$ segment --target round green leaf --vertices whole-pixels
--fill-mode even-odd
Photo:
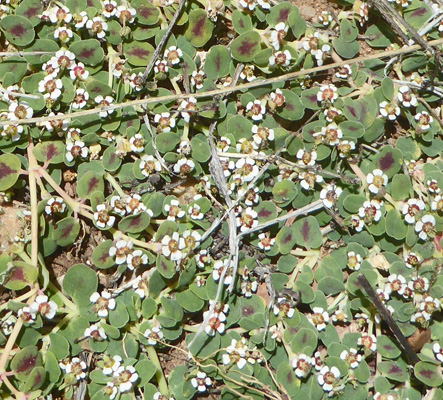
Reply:
[[[291,202],[296,196],[298,191],[294,182],[286,179],[276,183],[275,184],[272,190],[272,193],[274,197],[274,201],[278,204],[283,203],[282,206],[283,206]]]
[[[106,171],[114,172],[115,171],[119,168],[122,162],[122,159],[117,155],[116,150],[117,150],[115,146],[110,146],[104,151],[103,156],[103,160],[102,158],[103,165]]]
[[[285,98],[285,102],[281,108],[277,109],[277,115],[287,120],[292,121],[300,120],[304,114],[304,109],[303,105],[300,100],[300,99],[292,90],[282,89],[281,92]]]
[[[332,40],[333,47],[340,56],[346,59],[348,59],[352,58],[356,56],[360,50],[360,46],[358,42],[356,41],[348,42],[344,40],[340,37],[341,38],[336,38]]]
[[[408,373],[404,365],[398,361],[383,361],[377,364],[377,367],[380,372],[388,378],[395,381],[400,382],[405,382],[408,377]]]
[[[230,59],[230,53],[228,49],[224,46],[220,45],[212,46],[207,55],[204,66],[204,70],[208,78],[215,80],[225,76],[229,74],[230,62],[226,62]],[[234,13],[239,11],[237,9]]]
[[[70,45],[69,50],[75,54],[77,60],[82,62],[86,65],[94,66],[101,62],[104,58],[104,52],[101,46],[99,41],[95,39],[88,39],[84,40],[80,40],[75,42]]]
[[[393,177],[391,185],[390,192],[395,201],[403,201],[410,198],[412,194],[412,190],[413,190],[410,178],[407,175],[398,174]]]
[[[119,229],[123,232],[132,233],[138,233],[143,231],[149,226],[150,222],[150,215],[146,212],[142,212],[135,215],[126,216],[120,221],[118,225]]]
[[[399,211],[395,209],[391,209],[386,216],[386,232],[389,236],[395,238],[393,239],[401,240],[405,238],[407,234],[407,226],[402,216]]]
[[[160,254],[157,257],[156,263],[158,272],[165,278],[168,279],[172,278],[175,274],[176,272],[176,268],[174,263],[170,260],[169,260],[164,256]]]
[[[123,54],[127,59],[129,63],[135,66],[144,66],[146,67],[149,63],[152,56],[154,52],[154,48],[147,42],[143,42],[133,41],[128,43],[124,44],[123,49]]]
[[[256,53],[260,50],[260,46],[261,40],[259,33],[255,31],[250,31],[242,34],[231,42],[231,49],[232,57],[238,61],[243,62],[247,62],[252,61]]]
[[[102,176],[93,171],[87,171],[78,181],[77,188],[77,192],[80,198],[88,198],[93,192],[98,191],[104,192],[104,182]]]
[[[67,294],[80,306],[86,306],[90,304],[90,299],[91,294],[97,291],[98,281],[96,273],[89,267],[84,264],[76,264],[70,268],[63,279],[63,291]]]
[[[297,354],[303,353],[306,354],[312,354],[317,347],[318,340],[317,335],[313,334],[313,329],[303,328],[297,332],[292,341],[291,347],[293,352]]]
[[[36,281],[38,277],[38,269],[31,265],[24,262],[18,261],[14,261],[9,263],[7,271],[5,273],[5,279],[3,282],[3,286],[8,289],[13,290],[20,290],[30,285]]]
[[[140,381],[139,383],[141,387],[142,386],[146,385],[154,376],[157,370],[155,366],[151,361],[147,360],[145,360],[138,362],[135,366],[136,371],[139,375]]]
[[[340,25],[340,37],[346,42],[353,42],[357,37],[358,33],[358,29],[356,26],[355,22],[353,23],[346,18],[343,18]]]
[[[177,134],[169,132],[164,132],[159,134],[156,138],[156,142],[157,148],[160,153],[165,153],[171,151],[173,151],[180,142],[181,140],[180,136]]]
[[[114,244],[112,240],[107,240],[100,243],[94,250],[92,255],[92,259],[94,266],[100,269],[108,269],[116,265],[114,258],[109,255],[109,250]]]
[[[201,134],[198,134],[192,138],[191,143],[191,152],[192,158],[196,160],[201,163],[208,161],[211,156],[211,149],[208,142],[207,137]]]
[[[17,182],[21,169],[21,164],[20,160],[16,155],[10,154],[4,154],[0,156],[0,191],[4,191],[10,188]]]
[[[371,169],[381,169],[390,179],[400,170],[403,163],[403,156],[401,151],[390,146],[384,146],[381,150],[375,157],[371,165]]]
[[[63,162],[65,150],[65,146],[62,142],[58,141],[50,141],[48,142],[42,142],[37,144],[33,149],[33,153],[37,160],[41,162],[47,162],[50,164],[55,164]]]
[[[14,355],[10,365],[10,369],[14,372],[14,376],[18,379],[22,381],[26,381],[28,377],[31,373],[33,369],[42,365],[42,358],[40,352],[36,346],[27,346]]]
[[[365,129],[363,125],[360,122],[356,121],[345,121],[339,124],[339,128],[342,130],[343,136],[348,137],[358,138],[362,137],[365,133]]]
[[[124,304],[117,298],[116,303],[116,307],[114,310],[110,310],[109,313],[109,323],[113,326],[117,328],[123,328],[129,321],[129,315],[127,310]]]
[[[46,376],[46,371],[44,367],[40,366],[38,366],[33,369],[28,377],[24,386],[23,391],[25,393],[29,393],[33,391],[38,389],[44,384]]]
[[[78,234],[80,230],[80,224],[75,218],[71,217],[67,217],[57,222],[57,225],[53,232],[52,238],[56,241],[59,246],[67,246],[73,243],[77,238]]]
[[[292,228],[296,242],[299,245],[308,248],[317,248],[321,246],[323,238],[316,217],[309,216],[298,220],[293,224]]]
[[[443,384],[443,379],[442,379],[440,367],[437,366],[428,362],[420,361],[414,366],[414,373],[417,379],[429,386],[433,387],[437,387]]]
[[[390,338],[384,335],[378,335],[377,338],[377,350],[379,354],[386,358],[393,359],[397,358],[401,353],[401,351],[397,344]]]
[[[160,13],[159,9],[153,6],[150,1],[146,0],[133,0],[130,5],[135,8],[137,17],[137,22],[142,25],[149,25],[147,26],[153,25],[157,23],[159,19]]]
[[[194,10],[189,13],[188,26],[185,32],[185,37],[191,42],[194,47],[201,47],[205,45],[211,38],[214,25],[207,15],[206,11],[200,8]]]
[[[57,359],[57,360],[61,360],[69,355],[69,344],[67,340],[61,335],[57,333],[51,333],[49,334],[50,340],[50,344],[51,342],[49,349],[54,355]]]
[[[276,236],[276,243],[282,255],[283,254],[287,254],[294,248],[296,241],[295,235],[293,230],[289,227],[287,226],[283,226]]]
[[[0,23],[0,27],[5,35],[6,39],[14,45],[22,47],[27,45],[31,43],[34,39],[35,35],[34,29],[32,23],[26,18],[22,16],[14,15],[8,15],[2,19]]]
[[[252,29],[252,22],[251,17],[247,14],[244,13],[237,9],[235,10],[234,10],[231,16],[232,20],[232,23],[234,27],[234,30],[239,34],[249,31]],[[224,48],[226,47],[222,46],[220,46]]]
[[[253,209],[257,212],[257,215],[259,224],[263,223],[264,222],[269,221],[277,217],[278,212],[277,210],[277,206],[271,201],[262,201],[258,206]]]
[[[19,4],[15,11],[15,15],[23,16],[25,18],[34,26],[37,26],[41,21],[41,15],[43,11],[43,3],[39,0],[25,0]]]
[[[321,279],[318,283],[318,289],[322,291],[325,295],[334,295],[342,292],[345,290],[345,286],[343,282],[343,281],[337,279],[332,276],[328,276],[330,277],[325,277]]]

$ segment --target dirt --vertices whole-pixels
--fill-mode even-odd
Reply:
[[[14,238],[22,236],[24,226],[24,222],[21,218],[20,220],[17,215],[20,210],[25,208],[21,206],[18,203],[14,202],[14,205],[8,206],[3,206],[3,214],[0,215],[0,254],[1,254],[10,250],[11,246],[15,241]]]

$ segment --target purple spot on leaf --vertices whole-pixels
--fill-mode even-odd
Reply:
[[[302,234],[304,241],[308,241],[310,232],[310,228],[309,223],[306,219],[303,224],[302,230]]]
[[[36,362],[38,355],[36,354],[24,358],[20,361],[19,365],[15,371],[15,372],[20,373],[26,372],[27,371],[35,367]]]
[[[282,240],[282,244],[286,244],[291,242],[292,241],[292,237],[293,237],[291,233],[288,233]]]
[[[238,48],[239,53],[240,53],[245,56],[252,56],[254,50],[257,44],[257,43],[248,38],[245,38],[242,43]]]
[[[70,224],[64,229],[63,229],[61,237],[63,239],[68,238],[71,233],[74,227],[74,224]]]
[[[20,23],[10,28],[10,32],[15,36],[21,38],[26,34],[28,30],[23,26],[24,25]]]
[[[58,154],[58,153],[57,149],[55,145],[51,143],[52,144],[50,144],[44,148],[43,152],[46,156],[48,161],[50,161],[54,156]]]
[[[385,156],[381,157],[379,161],[379,164],[383,172],[384,171],[388,170],[393,166],[394,162],[394,158],[392,154],[392,152],[388,152]]]
[[[30,7],[24,12],[24,16],[28,18],[35,17],[40,13],[40,7]]]
[[[141,6],[137,11],[143,18],[147,19],[153,15],[153,9],[148,7]]]
[[[286,22],[287,20],[291,9],[289,7],[281,10],[280,9],[278,20],[278,22]]]
[[[95,177],[94,177],[90,179],[88,185],[88,194],[92,192],[98,185],[99,181],[99,179]]]
[[[269,216],[273,213],[265,208],[264,208],[262,209],[258,212],[258,217],[261,218],[266,218],[271,217]]]
[[[254,314],[254,308],[251,306],[246,306],[242,308],[242,313],[243,317],[249,316],[253,314]]]
[[[2,162],[0,162],[0,179],[2,179],[16,172],[17,171],[12,170],[9,166]]]
[[[95,53],[95,49],[85,49],[79,53],[78,56],[80,58],[87,59],[91,58],[94,54]]]
[[[423,369],[419,371],[419,375],[420,375],[426,378],[431,379],[435,374],[435,372],[429,369]]]
[[[289,371],[287,375],[287,381],[288,383],[292,383],[293,380],[292,371]]]
[[[206,20],[206,15],[204,14],[200,16],[194,21],[194,22],[192,30],[193,35],[197,37],[202,37],[204,33],[204,28]]]
[[[127,52],[127,54],[138,58],[147,58],[151,53],[152,52],[143,48],[134,48]]]
[[[23,272],[23,268],[17,267],[15,267],[11,269],[9,273],[9,279],[12,280],[21,281],[25,282],[26,280],[25,276]]]
[[[427,13],[427,9],[424,7],[420,8],[419,8],[412,12],[410,17],[420,17]]]

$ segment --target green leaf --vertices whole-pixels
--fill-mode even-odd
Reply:
[[[112,240],[107,240],[100,243],[94,250],[92,254],[92,259],[94,266],[100,269],[108,269],[116,265],[114,258],[109,255],[109,250],[114,244]]]
[[[393,177],[391,185],[390,192],[394,200],[399,201],[403,201],[410,198],[413,190],[410,178],[407,175],[397,174]]]
[[[237,9],[235,9],[231,15],[232,21],[233,26],[235,31],[239,34],[252,30],[252,22],[251,17],[247,14],[244,13]],[[224,46],[219,46],[221,47],[227,50]]]
[[[422,382],[429,386],[433,387],[437,387],[443,384],[443,380],[441,375],[441,371],[439,367],[435,365],[428,362],[423,361],[419,361],[414,367],[414,376]]]
[[[145,41],[146,42],[130,41],[132,42],[125,43],[123,47],[123,54],[127,59],[129,63],[135,66],[144,66],[146,67],[149,63],[151,59],[154,52],[154,48],[149,43]]]
[[[34,40],[35,34],[33,26],[29,19],[22,16],[14,15],[7,15],[2,19],[0,23],[0,27],[4,34],[7,40],[13,44],[13,45],[22,47],[28,45]]]
[[[155,25],[158,21],[160,16],[160,12],[158,8],[152,5],[150,1],[146,0],[132,0],[131,5],[136,11],[137,18],[137,22],[142,25],[148,25],[146,26]]]
[[[285,98],[285,102],[281,108],[277,109],[277,115],[287,120],[292,121],[300,120],[304,114],[304,109],[303,105],[300,100],[300,99],[293,91],[285,89],[281,89],[282,93]]]
[[[49,349],[56,358],[57,360],[61,360],[64,358],[68,357],[69,353],[69,344],[67,340],[62,335],[55,333],[50,333],[49,336],[51,345],[50,343]]]
[[[160,254],[157,257],[156,263],[158,272],[165,278],[168,279],[172,278],[175,275],[176,271],[176,267],[174,263],[170,260],[169,260],[164,256]]]
[[[306,21],[301,17],[299,12],[298,9],[293,9],[290,13],[288,19],[288,23],[294,35],[297,39],[299,39],[305,34],[306,30]]]
[[[323,238],[320,229],[319,225],[316,218],[309,215],[308,217],[296,220],[292,227],[292,229],[297,244],[304,247],[309,248],[318,248],[321,246]]]
[[[405,382],[408,377],[408,374],[404,365],[398,361],[383,361],[377,364],[377,367],[380,372],[388,378],[395,381],[400,382]]]
[[[124,217],[118,224],[119,229],[123,232],[132,233],[139,233],[145,230],[150,224],[150,219],[151,221],[150,215],[146,212],[141,212],[137,214]]]
[[[256,211],[259,224],[263,223],[264,222],[269,221],[277,217],[278,214],[277,207],[272,201],[262,201],[258,206],[254,208],[254,211]]]
[[[34,368],[42,366],[42,358],[40,352],[36,346],[28,346],[16,353],[13,358],[10,365],[10,370],[14,372],[14,376],[21,381],[26,381],[28,377],[31,373]]]
[[[252,139],[252,129],[253,123],[246,118],[240,115],[235,115],[228,120],[227,127],[228,133],[232,133],[237,141],[244,137],[247,141],[248,140]]]
[[[400,170],[403,163],[403,155],[401,151],[390,146],[384,146],[381,150],[375,157],[370,166],[370,169],[381,169],[390,179]]]
[[[341,38],[336,38],[332,40],[333,47],[340,56],[346,59],[350,59],[356,56],[360,50],[360,45],[359,45],[358,41],[347,42],[340,37]]]
[[[296,334],[293,339],[291,345],[292,351],[297,354],[303,353],[309,355],[313,354],[314,350],[317,348],[318,340],[317,335],[313,333],[312,329],[305,328],[301,328]]]
[[[260,50],[260,46],[261,40],[259,33],[255,31],[249,31],[242,34],[235,39],[231,43],[231,49],[232,57],[238,61],[243,62],[248,62],[253,60],[256,53]]]
[[[174,133],[168,132],[164,132],[159,134],[158,134],[156,138],[156,143],[158,151],[163,154],[174,150],[181,140],[180,135]]]
[[[34,368],[33,369],[29,375],[24,386],[23,391],[25,393],[29,393],[38,389],[45,383],[46,375],[46,371],[44,367],[40,366]]]
[[[80,40],[71,44],[68,49],[75,54],[77,60],[84,63],[86,65],[94,66],[100,63],[104,58],[104,52],[101,46],[99,41],[95,39],[88,39],[84,40]]]
[[[27,19],[34,27],[38,25],[41,21],[41,15],[43,11],[43,3],[39,0],[25,0],[19,4],[15,11],[15,15],[21,16]]]
[[[203,46],[211,39],[214,26],[212,22],[208,17],[206,11],[200,8],[194,10],[189,13],[188,26],[185,32],[185,37],[191,42],[193,46],[198,48]]]
[[[206,74],[209,79],[216,80],[229,74],[230,62],[226,62],[230,59],[230,53],[228,49],[224,46],[220,45],[215,46],[211,47],[206,57],[204,66],[204,70]],[[240,11],[235,10],[233,14]]]
[[[365,36],[370,37],[366,41],[371,47],[376,48],[387,48],[390,44],[395,42],[395,35],[393,31],[389,25],[383,22],[380,22],[376,24],[371,24],[366,31]]]
[[[60,246],[67,246],[71,244],[76,240],[78,235],[80,231],[80,224],[75,218],[71,217],[67,217],[57,222],[57,225],[53,232],[52,237],[57,243]]]
[[[360,138],[365,134],[365,129],[363,125],[360,122],[356,121],[345,121],[341,123],[340,122],[339,127],[342,131],[343,136],[347,137]]]
[[[390,209],[386,216],[386,233],[391,237],[397,240],[401,240],[405,238],[407,234],[407,226],[402,216],[399,211],[395,209]]]
[[[322,291],[325,295],[334,295],[345,291],[345,286],[342,280],[339,280],[331,276],[329,277],[325,277],[321,279],[318,283],[318,289]]]
[[[382,79],[381,85],[382,91],[387,101],[391,102],[393,100],[394,92],[394,87],[392,79],[388,78],[390,77],[386,77]]]
[[[207,162],[211,156],[211,149],[208,140],[204,134],[198,134],[192,138],[191,143],[191,152],[192,158],[196,160],[201,163]]]
[[[295,233],[294,233],[293,229],[287,226],[283,226],[276,236],[276,243],[279,249],[281,254],[287,254],[294,248],[296,241]]]
[[[201,310],[204,306],[204,301],[202,300],[197,296],[189,290],[185,290],[187,291],[176,293],[176,297],[179,304],[186,310],[190,312],[196,312]]]
[[[8,269],[4,273],[4,277],[3,286],[8,289],[13,290],[21,290],[27,286],[31,286],[33,283],[37,281],[38,275],[38,269],[31,265],[24,262],[18,261],[15,261],[8,263]]]
[[[139,375],[140,380],[139,385],[142,386],[146,385],[154,376],[157,370],[156,366],[150,361],[148,360],[142,360],[144,361],[139,361],[135,366],[136,371]]]
[[[93,171],[89,171],[84,174],[81,177],[78,181],[77,186],[77,194],[80,196],[78,197],[87,199],[93,192],[98,191],[104,192],[104,182],[102,176]]]
[[[387,336],[383,335],[378,335],[377,338],[377,350],[381,356],[386,357],[384,358],[394,359],[398,357],[401,353],[401,350],[396,343],[396,342]]]
[[[109,323],[113,326],[117,328],[123,328],[129,321],[129,315],[127,310],[125,306],[122,301],[118,298],[116,300],[116,307],[114,310],[110,310],[109,313]]]
[[[358,28],[356,26],[355,22],[356,21],[352,22],[345,18],[343,18],[340,25],[340,35],[341,39],[348,43],[352,42],[357,39],[358,32]]]
[[[274,201],[278,204],[283,207],[293,201],[296,196],[298,192],[295,183],[291,180],[285,179],[281,181],[276,183],[275,184],[272,190],[272,193],[274,197]]]
[[[5,191],[13,186],[17,181],[21,171],[21,164],[20,160],[16,155],[10,154],[4,154],[0,156],[0,191]]]
[[[70,268],[63,279],[63,290],[68,295],[80,306],[88,306],[90,303],[90,296],[97,291],[98,283],[98,279],[96,273],[91,268],[84,264],[76,264]]]
[[[33,153],[37,160],[41,162],[47,162],[50,164],[55,164],[63,162],[65,150],[65,146],[62,142],[58,141],[49,141],[47,142],[42,142],[37,144],[33,149]]]

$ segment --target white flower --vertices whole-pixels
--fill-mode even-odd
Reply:
[[[415,230],[418,234],[418,235],[421,240],[427,240],[429,235],[433,235],[435,231],[434,229],[435,227],[436,221],[434,216],[430,215],[424,215],[421,219],[420,221],[416,222],[415,226]]]
[[[68,143],[66,147],[67,152],[66,155],[66,159],[68,162],[72,162],[75,158],[79,157],[83,158],[87,158],[89,151],[84,142],[80,140],[77,140],[73,143]]]
[[[184,256],[181,250],[185,249],[185,242],[183,238],[181,238],[177,232],[173,232],[172,237],[166,234],[162,239],[162,252],[165,257],[170,257],[171,260],[176,261],[181,260]]]
[[[325,85],[321,85],[318,93],[317,94],[317,101],[322,102],[330,103],[334,103],[337,98],[338,98],[337,87],[332,84],[329,84]]]
[[[110,96],[103,97],[102,95],[97,95],[94,100],[97,105],[104,108],[109,107],[114,101],[114,99]],[[100,110],[99,114],[101,118],[106,118],[106,117],[114,112],[114,109],[105,109],[101,111]]]
[[[363,357],[359,354],[357,354],[357,350],[351,347],[349,351],[345,350],[341,351],[340,358],[348,363],[351,368],[353,369],[357,368]]]
[[[414,224],[416,221],[416,214],[417,214],[425,209],[425,204],[422,200],[413,198],[409,199],[408,199],[407,203],[405,203],[403,207],[402,212],[405,218],[405,221],[409,224]]]
[[[189,214],[191,219],[195,220],[199,220],[203,219],[204,215],[201,211],[201,207],[197,204],[193,204],[188,207],[188,214]]]
[[[227,258],[223,260],[218,260],[214,263],[212,276],[213,276],[214,281],[218,281],[222,275],[225,268],[227,268],[227,270],[224,281],[224,284],[227,285],[231,284],[233,279],[232,272],[232,268],[228,259]]]
[[[126,213],[126,202],[122,200],[120,196],[116,195],[112,197],[110,201],[110,204],[114,212],[122,216],[124,216]]]
[[[17,315],[25,322],[23,323],[31,324],[35,322],[36,316],[36,312],[33,312],[30,307],[28,307],[26,306],[18,310]]]
[[[196,231],[195,231],[185,230],[182,235],[185,242],[185,247],[188,252],[193,250],[197,247],[199,246],[201,239],[201,235]]]
[[[254,159],[248,157],[246,158],[242,158],[237,161],[235,165],[238,172],[241,176],[243,181],[245,182],[249,182],[253,180],[255,176],[259,173],[259,169],[257,165],[254,164],[256,164]]]
[[[63,88],[63,84],[61,79],[55,79],[50,76],[46,76],[43,80],[38,83],[38,88],[39,92],[44,93],[44,98],[46,99],[51,98],[49,99],[55,100],[61,96],[61,89]]]
[[[96,341],[100,341],[108,339],[107,338],[107,336],[103,328],[98,326],[97,324],[94,324],[90,326],[91,327],[85,329],[84,334],[85,337],[89,337]]]
[[[170,113],[168,112],[163,112],[160,114],[156,114],[154,118],[154,122],[158,124],[158,130],[161,132],[170,132],[172,127],[173,128],[174,128],[176,124],[175,122],[175,118],[171,117]]]
[[[380,114],[384,117],[389,119],[390,120],[396,120],[397,118],[400,114],[400,108],[394,104],[392,103],[388,103],[387,101],[383,101],[383,102],[379,104],[380,110]]]
[[[365,201],[362,206],[362,207],[359,208],[358,216],[365,221],[365,223],[377,222],[381,219],[382,213],[380,209],[381,207],[381,203],[375,200],[370,200],[372,201]]]
[[[150,212],[141,200],[141,196],[137,194],[131,194],[133,195],[127,197],[126,200],[126,209],[127,213],[131,214],[136,215],[139,213],[146,211],[150,214]]]
[[[197,264],[200,268],[204,268],[210,264],[211,262],[211,257],[207,250],[200,250],[196,255],[196,260]]]
[[[262,250],[267,251],[269,251],[271,248],[275,243],[275,238],[271,238],[266,235],[265,233],[262,233],[258,235],[259,240],[260,239],[258,243],[258,247]]]
[[[175,164],[173,169],[176,174],[185,175],[186,175],[193,171],[195,167],[195,165],[194,161],[190,159],[182,158]]]
[[[166,61],[164,60],[158,60],[155,62],[154,71],[157,74],[161,73],[164,74],[168,72],[169,68]]]
[[[121,357],[117,355],[115,355],[111,358],[105,355],[104,366],[103,371],[102,369],[103,374],[108,376],[113,374],[120,366],[122,361]]]
[[[429,130],[433,121],[433,117],[427,112],[423,111],[418,113],[414,117],[417,122],[418,120],[417,128],[419,128],[421,132]]]
[[[189,123],[190,121],[191,116],[193,116],[193,112],[197,111],[197,102],[196,98],[190,96],[187,100],[183,100],[180,105],[180,110],[185,110],[181,112],[181,114],[182,118],[186,121],[185,122]]]
[[[437,195],[433,200],[431,204],[431,210],[439,212],[443,210],[443,196],[441,195]]]
[[[366,348],[372,351],[376,351],[377,345],[376,346],[377,340],[377,339],[374,335],[366,333],[362,333],[362,336],[357,340],[357,344]]]
[[[197,89],[202,89],[203,87],[204,80],[205,76],[205,72],[202,70],[194,70],[191,75],[191,84]]]
[[[321,127],[321,131],[313,134],[313,137],[317,138],[317,137],[324,143],[330,146],[337,146],[341,143],[341,139],[343,136],[343,134],[341,130],[334,121],[327,126],[322,128]]]
[[[284,67],[289,66],[291,61],[292,57],[289,51],[285,50],[286,51],[278,51],[271,56],[268,61],[270,66],[277,66]]]
[[[97,38],[102,39],[106,36],[106,32],[104,32],[108,30],[108,25],[100,16],[96,16],[92,20],[88,20],[86,24],[86,28],[90,30],[94,33],[96,34]]]
[[[102,291],[100,295],[97,291],[90,296],[90,302],[96,304],[95,308],[99,317],[104,318],[108,316],[110,310],[114,310],[116,306],[115,299],[111,298],[111,294],[106,291]]]
[[[254,132],[253,138],[254,142],[258,145],[266,144],[270,141],[274,140],[275,136],[275,134],[274,129],[264,127],[256,125],[253,125],[251,130],[253,134]]]
[[[118,393],[118,389],[113,382],[107,382],[106,384],[106,388],[104,389],[104,393],[109,395],[110,400],[114,400]]]
[[[29,307],[32,314],[40,313],[40,314],[48,319],[52,319],[56,313],[58,308],[57,304],[53,301],[48,301],[48,296],[44,295],[38,295],[33,303]]]
[[[133,383],[138,380],[138,374],[134,371],[136,371],[134,367],[132,366],[121,366],[113,373],[113,377],[117,378],[117,380],[119,384],[119,388],[120,392],[124,392],[129,391],[132,387]]]
[[[175,46],[171,46],[165,51],[164,56],[168,61],[170,64],[174,65],[180,63],[180,60],[183,56],[182,50],[178,48]]]
[[[264,105],[263,106],[260,100],[254,100],[256,101],[252,101],[247,104],[245,109],[254,121],[258,121],[262,120],[265,113],[266,113],[266,109]]]
[[[337,146],[337,150],[338,148],[340,158],[349,158],[351,155],[351,151],[355,150],[355,143],[352,141],[345,140],[341,140],[339,144]]]
[[[338,380],[340,376],[340,372],[337,367],[334,366],[330,368],[327,366],[323,366],[325,367],[322,367],[317,378],[318,382],[325,392],[329,392],[333,390],[334,386],[338,383]]]
[[[141,265],[146,265],[148,262],[148,258],[147,254],[143,253],[142,250],[134,250],[132,253],[127,255],[127,257],[126,261],[129,269],[133,270],[137,268]]]
[[[106,18],[110,18],[114,16],[116,14],[117,10],[117,5],[116,1],[112,0],[104,0],[102,5],[103,7],[102,15],[106,17]]]
[[[47,202],[45,208],[45,213],[49,215],[57,213],[62,213],[64,212],[66,208],[66,204],[65,204],[63,199],[59,197],[51,197]]]
[[[63,6],[55,6],[48,10],[49,14],[48,13],[49,18],[52,23],[63,22],[61,21],[68,23],[72,20],[72,15],[67,7],[62,5]]]
[[[427,180],[426,184],[427,184],[429,192],[433,194],[437,194],[440,193],[440,190],[438,182],[436,179],[430,179],[432,180]]]
[[[412,106],[416,106],[418,102],[416,97],[411,91],[408,86],[401,86],[397,95],[398,100],[402,103],[403,106],[408,108]]]
[[[352,72],[351,68],[348,64],[344,64],[336,73],[335,76],[338,78],[344,79],[348,79],[352,74]]]
[[[351,217],[351,225],[355,230],[357,232],[361,232],[363,229],[365,225],[365,221],[358,216],[354,215],[352,216]]]
[[[231,344],[226,349],[227,354],[223,354],[222,358],[223,364],[227,365],[235,363],[240,370],[246,365],[246,355],[247,345],[245,339],[238,341],[232,338]]]
[[[115,222],[115,217],[113,216],[109,216],[106,204],[101,204],[96,206],[96,211],[93,216],[97,226],[102,229],[113,226]]]
[[[71,29],[64,27],[58,27],[54,32],[54,38],[57,39],[61,39],[59,40],[63,43],[67,43],[73,37],[73,33]]]
[[[313,172],[307,171],[305,171],[301,173],[299,177],[301,178],[300,182],[300,186],[305,190],[310,190],[314,189],[315,185],[315,183],[319,183],[323,182],[323,177]]]
[[[86,11],[82,11],[79,13],[74,15],[74,23],[75,21],[74,27],[78,29],[84,28],[88,20],[88,17]]]
[[[123,5],[121,5],[117,7],[117,9],[116,16],[121,20],[125,22],[130,24],[134,22],[136,14],[136,10],[135,9],[131,7],[127,7]]]
[[[275,26],[274,30],[271,31],[270,42],[272,46],[273,46],[275,50],[279,50],[284,38],[285,37],[287,33],[289,28],[284,22],[280,22]]]
[[[328,184],[326,188],[322,189],[320,193],[320,198],[323,202],[324,206],[328,208],[331,208],[335,206],[337,201],[343,190],[339,187],[338,187],[334,184]]]
[[[142,135],[138,133],[131,137],[130,140],[131,150],[134,152],[139,153],[144,151],[144,139]]]
[[[243,68],[243,69],[240,74],[240,78],[242,79],[246,79],[249,82],[255,81],[256,77],[254,74],[254,65],[248,64]]]
[[[271,8],[271,4],[270,0],[257,0],[257,2],[260,6],[262,8],[266,10],[269,10]]]
[[[292,367],[294,368],[296,376],[301,379],[307,376],[311,370],[313,365],[314,365],[314,361],[313,358],[308,356],[304,354],[298,354],[292,361]]]
[[[388,178],[386,174],[384,174],[382,170],[378,169],[374,169],[372,173],[369,173],[366,178],[366,180],[369,185],[369,191],[374,194],[378,194],[381,189],[385,186],[386,186],[388,182]]]
[[[161,167],[160,162],[155,159],[154,156],[150,155],[146,155],[142,157],[142,160],[139,165],[142,174],[147,177],[156,172],[161,172]]]
[[[352,251],[347,253],[348,260],[347,263],[348,268],[355,271],[360,269],[362,258],[360,254],[356,254],[356,253]]]
[[[433,351],[435,355],[436,359],[442,363],[443,363],[443,351],[441,346],[438,342],[434,342],[433,347]]]
[[[109,254],[110,258],[115,256],[115,261],[117,265],[123,264],[126,260],[129,253],[132,251],[133,243],[132,241],[127,241],[121,239],[116,242],[115,246],[112,246],[109,250]]]
[[[288,318],[292,318],[295,312],[294,306],[291,301],[284,297],[279,297],[277,300],[276,304],[274,304],[273,309],[274,315],[279,316],[285,316]]]
[[[65,368],[65,372],[68,374],[72,374],[77,378],[75,379],[80,380],[85,379],[86,375],[85,371],[87,370],[87,366],[85,362],[80,360],[81,359],[77,357],[73,357],[71,362],[67,364]]]
[[[198,390],[198,392],[205,392],[208,386],[209,388],[212,384],[211,378],[207,377],[207,376],[205,372],[199,371],[196,378],[192,378],[191,381],[192,386]]]
[[[313,309],[313,313],[309,318],[310,322],[316,327],[318,331],[324,330],[326,327],[326,325],[329,321],[329,315],[327,311],[320,307],[314,307]]]
[[[80,109],[85,107],[89,98],[89,93],[85,91],[87,90],[81,88],[77,88],[76,90],[76,94],[74,98],[72,103],[72,107],[75,109]]]
[[[238,217],[236,219],[237,223],[237,227],[240,227],[240,232],[244,232],[258,225],[258,223],[257,219],[258,215],[256,211],[254,211],[251,207],[247,207],[244,211],[242,211]]]
[[[74,81],[77,79],[84,81],[89,77],[89,73],[85,68],[84,64],[80,62],[74,66],[70,71],[70,78]],[[81,89],[84,93],[85,93],[85,89]],[[78,93],[79,88],[75,91]],[[89,99],[89,94],[88,97]]]
[[[167,219],[173,221],[177,218],[183,218],[185,215],[185,211],[180,208],[180,204],[178,200],[172,199],[169,204],[165,204],[164,209],[165,213],[167,213]]]
[[[157,345],[158,341],[163,339],[163,334],[160,329],[159,327],[153,327],[152,329],[148,329],[144,332],[143,336],[147,338],[148,340],[149,345],[153,346]]]

